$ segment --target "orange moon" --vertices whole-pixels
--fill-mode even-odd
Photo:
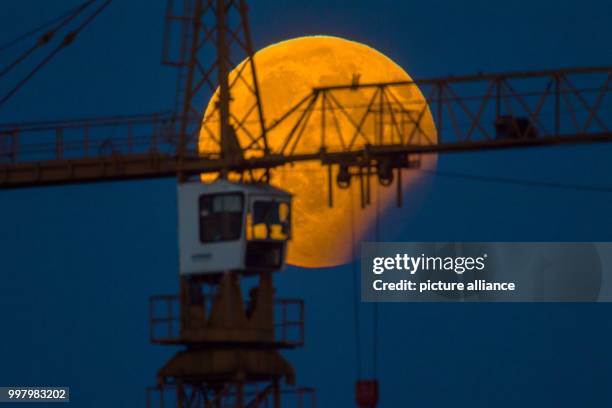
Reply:
[[[294,195],[292,211],[293,231],[288,250],[288,263],[302,267],[330,267],[349,262],[360,251],[359,246],[376,223],[377,212],[381,216],[395,201],[395,181],[391,187],[380,187],[376,177],[371,178],[372,191],[371,204],[363,210],[360,204],[360,192],[357,180],[352,180],[350,188],[344,191],[334,187],[332,208],[328,208],[328,195],[327,168],[315,161],[297,163],[273,170],[270,183]],[[265,121],[268,126],[283,115],[316,87],[349,84],[357,78],[360,83],[410,81],[411,77],[398,65],[386,56],[367,45],[332,36],[310,36],[292,39],[271,45],[256,52],[254,57]],[[256,114],[251,114],[254,98],[247,81],[236,80],[231,89],[231,112],[237,118],[248,116],[245,127],[254,134],[259,134]],[[435,125],[425,99],[415,85],[394,92],[403,105],[420,107],[424,110],[419,130],[428,135],[430,144],[437,142]],[[321,114],[315,110],[303,132],[295,153],[317,152],[321,143]],[[218,121],[215,93],[206,108],[198,147],[201,154],[220,149],[203,128]],[[268,143],[272,151],[278,151],[296,121],[282,121],[268,133]],[[337,96],[342,105],[366,107],[372,94],[360,89],[347,91]],[[419,172],[404,170],[402,174],[403,192],[408,194],[420,176]],[[349,118],[339,115],[336,119],[336,129],[348,132],[352,126]],[[433,169],[436,165],[436,156],[429,155],[421,158],[421,169]],[[248,134],[236,134],[241,147],[249,146]],[[245,61],[232,71],[229,77],[231,84]],[[339,140],[328,140],[329,147],[339,146]],[[402,210],[411,211],[409,201]],[[358,143],[352,148],[359,149],[364,145]]]

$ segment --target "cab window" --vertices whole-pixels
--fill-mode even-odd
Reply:
[[[242,194],[236,193],[228,194],[211,194],[199,196],[199,205],[200,241],[204,243],[227,241],[237,240],[240,239],[242,230],[243,204],[243,198]]]
[[[253,203],[252,212],[249,217],[249,239],[264,240],[287,240],[290,235],[290,224],[289,203],[282,201],[272,201],[258,200]]]

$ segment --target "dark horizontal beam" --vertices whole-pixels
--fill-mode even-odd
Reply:
[[[420,85],[445,83],[473,82],[506,79],[536,78],[541,77],[550,77],[581,74],[612,73],[612,66],[600,66],[598,67],[584,67],[549,70],[523,71],[513,72],[487,73],[481,73],[456,76],[438,77],[414,79],[410,81],[397,81],[374,83],[365,83],[334,85],[322,87],[317,87],[313,88],[313,92],[320,92],[336,90],[359,88],[370,88],[394,86],[409,85]]]
[[[95,117],[72,119],[45,121],[38,121],[23,123],[0,123],[0,135],[16,132],[53,130],[58,128],[67,129],[74,128],[114,126],[128,124],[136,124],[168,121],[172,119],[171,112],[166,111],[152,113],[129,115],[119,115],[104,117]]]
[[[612,141],[612,128],[606,96],[611,92],[612,66],[486,74],[426,79],[405,82],[350,84],[317,88],[269,125],[265,132],[278,131],[280,121],[293,129],[286,134],[278,134],[279,145],[264,157],[259,156],[262,152],[249,146],[243,146],[246,153],[257,157],[230,163],[222,160],[214,149],[197,154],[200,144],[214,146],[219,141],[215,131],[195,133],[187,154],[182,157],[176,143],[179,138],[172,123],[175,119],[167,112],[139,115],[47,122],[0,124],[0,189],[103,181],[170,177],[222,171],[243,171],[272,168],[299,161],[318,161],[324,164],[368,165],[385,155],[393,156],[474,151],[496,149],[604,142]],[[388,88],[410,84],[431,85],[426,97],[436,129],[413,139],[423,115],[414,120],[413,112],[402,106]],[[354,107],[340,103],[333,95],[334,90],[371,88],[367,109],[350,110]],[[307,124],[319,126],[319,142],[305,148],[298,143]],[[526,90],[512,87],[512,79],[548,77]],[[483,81],[498,81],[485,84],[477,95],[448,84],[460,82],[483,85]],[[581,76],[585,79],[572,84],[566,76]],[[606,73],[605,81],[588,75]],[[242,139],[258,140],[256,135],[247,134]],[[596,78],[598,86],[583,81]],[[200,116],[188,119],[201,124]],[[336,115],[346,122],[338,126]],[[381,124],[373,129],[366,123]],[[329,142],[334,135],[334,145]]]
[[[229,164],[217,158],[190,157],[180,161],[174,156],[157,153],[122,155],[106,158],[95,158],[19,163],[8,165],[0,165],[0,188],[5,189],[105,181],[130,180],[173,177],[180,173],[187,175],[216,172],[228,167],[231,171],[243,171],[256,168],[272,168],[294,162],[307,161],[319,161],[323,164],[351,164],[368,165],[382,156],[446,153],[561,145],[612,142],[612,133],[593,134],[514,140],[494,140],[466,141],[428,145],[399,145],[367,146],[359,150],[338,152],[320,152],[308,154],[282,155],[273,155],[234,162]]]

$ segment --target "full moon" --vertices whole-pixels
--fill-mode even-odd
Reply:
[[[376,221],[395,201],[395,185],[380,188],[376,176],[371,178],[372,191],[370,205],[361,209],[358,181],[353,179],[348,190],[333,189],[333,208],[328,206],[328,171],[320,162],[298,162],[272,170],[270,183],[293,194],[292,220],[293,224],[292,237],[288,249],[288,263],[302,267],[330,267],[349,262],[358,254],[360,243],[366,238]],[[332,36],[310,36],[292,39],[271,45],[256,52],[254,57],[265,123],[268,127],[317,87],[363,83],[410,81],[411,77],[398,65],[389,58],[367,45]],[[231,92],[231,110],[234,123],[242,118],[249,117],[242,122],[251,134],[259,134],[256,112],[252,113],[254,100],[251,83],[236,78],[246,62],[242,61],[230,74]],[[421,107],[424,113],[420,121],[419,131],[429,135],[428,144],[437,142],[435,125],[424,97],[416,86],[393,91],[403,106]],[[315,152],[321,145],[321,112],[315,110],[305,128],[295,152]],[[337,98],[343,105],[357,107],[352,114],[362,114],[373,94],[360,89],[345,92]],[[296,121],[286,120],[275,126],[268,134],[268,144],[273,151],[278,151]],[[199,152],[206,153],[220,149],[202,125],[199,140]],[[419,172],[404,170],[402,174],[403,194],[408,194],[420,177]],[[211,99],[205,111],[203,125],[217,123],[216,92]],[[349,117],[338,115],[335,119],[335,129],[348,132],[352,125]],[[420,169],[433,169],[436,165],[436,156],[428,155],[420,159]],[[241,148],[249,147],[249,135],[237,133]],[[328,142],[329,146],[340,145],[340,135]],[[364,143],[357,143],[351,148],[362,149]],[[404,211],[411,210],[409,201],[404,207]]]

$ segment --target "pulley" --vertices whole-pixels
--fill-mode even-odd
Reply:
[[[351,175],[350,174],[349,167],[346,165],[340,165],[338,173],[336,179],[337,184],[340,189],[348,189],[350,186]]]
[[[377,163],[377,174],[381,185],[386,187],[391,185],[394,179],[393,170],[393,166],[389,160],[382,160]]]

